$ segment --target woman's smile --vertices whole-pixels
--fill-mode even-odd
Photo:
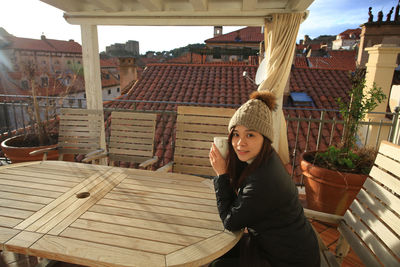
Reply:
[[[255,158],[261,150],[263,143],[264,139],[262,135],[257,132],[240,125],[239,125],[234,128],[232,138],[232,145],[236,154],[240,161],[246,162]]]

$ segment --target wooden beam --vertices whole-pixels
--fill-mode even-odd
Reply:
[[[121,1],[119,0],[115,0],[111,1],[107,0],[91,0],[93,4],[100,8],[101,9],[108,12],[115,12],[120,11],[121,5]]]
[[[90,109],[99,110],[103,111],[102,89],[101,84],[99,51],[97,26],[85,24],[86,25],[81,25],[82,51],[82,56],[84,71],[85,88],[87,104],[87,108]],[[106,150],[104,122],[102,123],[101,136],[101,148]],[[103,118],[104,121],[104,115]]]
[[[243,0],[243,5],[242,9],[247,11],[252,10],[254,10],[256,7],[258,0]]]
[[[82,2],[81,0],[71,0],[67,1],[51,0],[39,0],[57,8],[62,10],[66,12],[69,12],[82,11],[83,7]]]
[[[307,10],[307,8],[315,1],[313,0],[292,0],[288,2],[287,8],[289,12],[292,11],[303,11]]]
[[[140,3],[147,9],[150,11],[158,11],[162,10],[163,4],[162,6],[163,2],[162,0],[136,0]]]
[[[111,25],[141,26],[213,26],[217,25],[232,26],[238,26],[242,25],[251,26],[263,26],[265,22],[265,17],[268,15],[238,16],[220,16],[216,17],[212,16],[170,16],[166,17],[154,16],[97,16],[73,15],[65,14],[64,17],[68,23],[77,25],[84,24]]]
[[[208,0],[190,0],[191,5],[192,4],[195,11],[206,11],[208,8]]]

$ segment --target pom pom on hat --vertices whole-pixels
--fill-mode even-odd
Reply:
[[[260,91],[256,91],[250,94],[250,99],[258,99],[264,102],[271,111],[275,111],[276,109],[276,99],[275,95],[271,92],[267,91],[263,91],[259,92]]]
[[[235,125],[241,125],[247,128],[258,132],[269,139],[273,143],[273,132],[272,117],[272,113],[276,108],[276,98],[274,94],[265,90],[260,92],[256,91],[250,95],[250,99],[238,109],[232,117],[229,124],[228,129],[229,133]]]

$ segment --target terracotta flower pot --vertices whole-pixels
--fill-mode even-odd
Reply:
[[[357,195],[368,176],[364,174],[358,174],[335,171],[316,166],[304,159],[312,157],[317,151],[311,151],[309,152],[303,153],[301,160],[301,166],[304,176],[307,206],[310,209],[333,214],[343,215]]]
[[[1,148],[6,157],[10,159],[12,163],[13,163],[42,160],[43,158],[43,154],[32,156],[29,155],[29,153],[35,150],[47,148],[56,147],[58,144],[44,146],[28,147],[19,147],[18,145],[24,137],[24,135],[18,135],[4,140],[1,144]],[[50,160],[57,160],[59,156],[57,150],[49,151],[47,159]],[[65,155],[63,160],[69,161],[73,161],[74,158],[73,155]]]

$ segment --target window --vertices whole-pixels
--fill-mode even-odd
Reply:
[[[77,61],[77,64],[81,64],[81,62],[79,61]]]
[[[69,61],[68,59],[67,64],[70,65],[71,63],[70,59]]]
[[[28,90],[29,89],[29,85],[27,80],[22,80],[21,82],[21,86],[23,90]]]
[[[108,89],[108,95],[112,94],[111,93],[111,89]]]
[[[291,94],[290,92],[290,97],[294,106],[315,106],[312,99],[307,93],[303,92],[292,92]]]
[[[86,100],[86,93],[84,93],[84,97]]]
[[[41,77],[41,86],[44,87],[48,87],[48,77]]]
[[[118,92],[120,92],[120,88],[118,86],[117,91]]]

